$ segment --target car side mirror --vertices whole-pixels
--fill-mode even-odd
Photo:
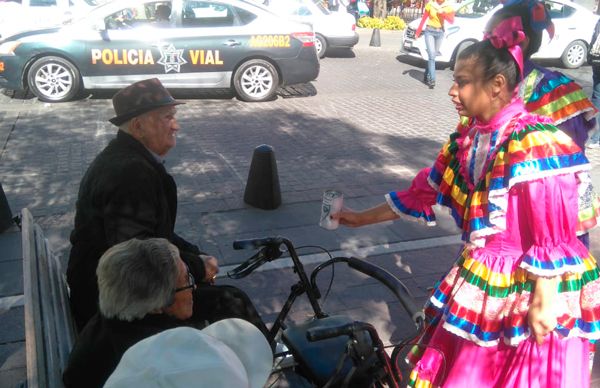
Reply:
[[[102,39],[102,40],[106,41],[110,41],[110,38],[108,34],[108,30],[107,29],[103,29],[99,31],[100,35]]]

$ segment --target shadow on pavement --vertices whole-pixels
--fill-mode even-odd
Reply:
[[[399,54],[401,55],[396,56],[396,60],[399,62],[424,69],[427,64],[425,60],[408,55],[404,54]],[[436,62],[436,70],[443,70],[447,68],[451,68],[451,65],[448,63],[442,63]]]
[[[26,89],[22,91],[18,91],[7,89],[0,89],[0,93],[5,96],[12,99],[19,100],[31,100],[37,98],[27,89]]]
[[[354,58],[357,56],[351,48],[329,48],[326,53],[326,57],[337,58]]]
[[[212,89],[208,90],[186,89],[182,89],[168,88],[174,98],[180,99],[203,100],[228,100],[235,99],[236,95],[229,89]],[[283,98],[298,97],[307,97],[316,95],[318,90],[310,83],[303,84],[291,85],[280,88],[272,100],[276,100],[278,96]],[[105,89],[101,90],[88,91],[78,99],[101,100],[110,100],[119,89]]]
[[[302,83],[304,84],[287,85],[289,86],[282,87],[278,90],[277,95],[283,98],[289,98],[308,97],[317,95],[317,91],[312,83]]]
[[[407,75],[411,77],[416,80],[421,81],[419,82],[424,83],[423,80],[424,80],[425,72],[426,71],[422,70],[410,69],[412,70],[407,70],[402,73],[403,75]]]
[[[417,58],[405,54],[401,54],[397,56],[396,55],[396,60],[402,63],[421,68],[423,68],[426,66],[426,62],[424,60]]]
[[[208,90],[186,89],[168,88],[173,97],[183,99],[231,99],[235,97],[235,94],[228,89],[214,89]],[[95,100],[112,99],[112,96],[120,89],[104,89],[100,90],[87,91],[82,97],[91,100]]]

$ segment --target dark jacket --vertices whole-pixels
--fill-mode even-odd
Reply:
[[[63,375],[63,380],[67,388],[87,388],[102,387],[108,378],[116,368],[125,351],[138,342],[160,332],[177,327],[182,326],[182,322],[164,314],[148,315],[142,319],[130,322],[104,318],[98,312],[88,323],[80,335],[70,355],[68,363]]]
[[[76,206],[75,225],[70,237],[72,246],[67,269],[67,279],[71,292],[70,296],[72,310],[78,327],[82,328],[87,321],[96,313],[98,296],[96,269],[100,257],[109,247],[132,238],[142,238],[159,237],[168,239],[180,249],[182,258],[190,267],[197,280],[203,279],[205,272],[198,248],[178,236],[174,232],[177,208],[177,190],[175,182],[165,169],[143,145],[127,133],[119,131],[116,136],[91,164],[81,182]]]

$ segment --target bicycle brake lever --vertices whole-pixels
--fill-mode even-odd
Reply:
[[[239,279],[245,277],[267,261],[269,261],[269,256],[266,252],[268,247],[264,247],[249,259],[232,270],[227,272],[227,276],[232,279]]]

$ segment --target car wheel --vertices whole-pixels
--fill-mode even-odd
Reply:
[[[568,45],[561,56],[561,60],[563,64],[566,68],[577,68],[583,65],[586,61],[587,46],[584,42],[580,40],[576,40]]]
[[[461,53],[465,49],[475,43],[474,41],[464,41],[459,44],[455,50],[455,51],[451,65],[452,70],[453,70],[457,60]]]
[[[276,69],[270,62],[259,59],[253,59],[245,62],[237,69],[234,75],[233,82],[236,93],[241,100],[251,102],[265,101],[271,99],[275,94],[279,85],[279,77]]]
[[[59,57],[50,56],[43,57],[34,62],[28,73],[28,85],[32,92],[41,100],[47,102],[62,102],[70,100],[78,94],[80,89],[80,74],[76,67],[68,61]]]
[[[327,42],[325,38],[321,35],[316,33],[315,38],[315,47],[319,58],[323,58],[325,56],[327,49]]]

